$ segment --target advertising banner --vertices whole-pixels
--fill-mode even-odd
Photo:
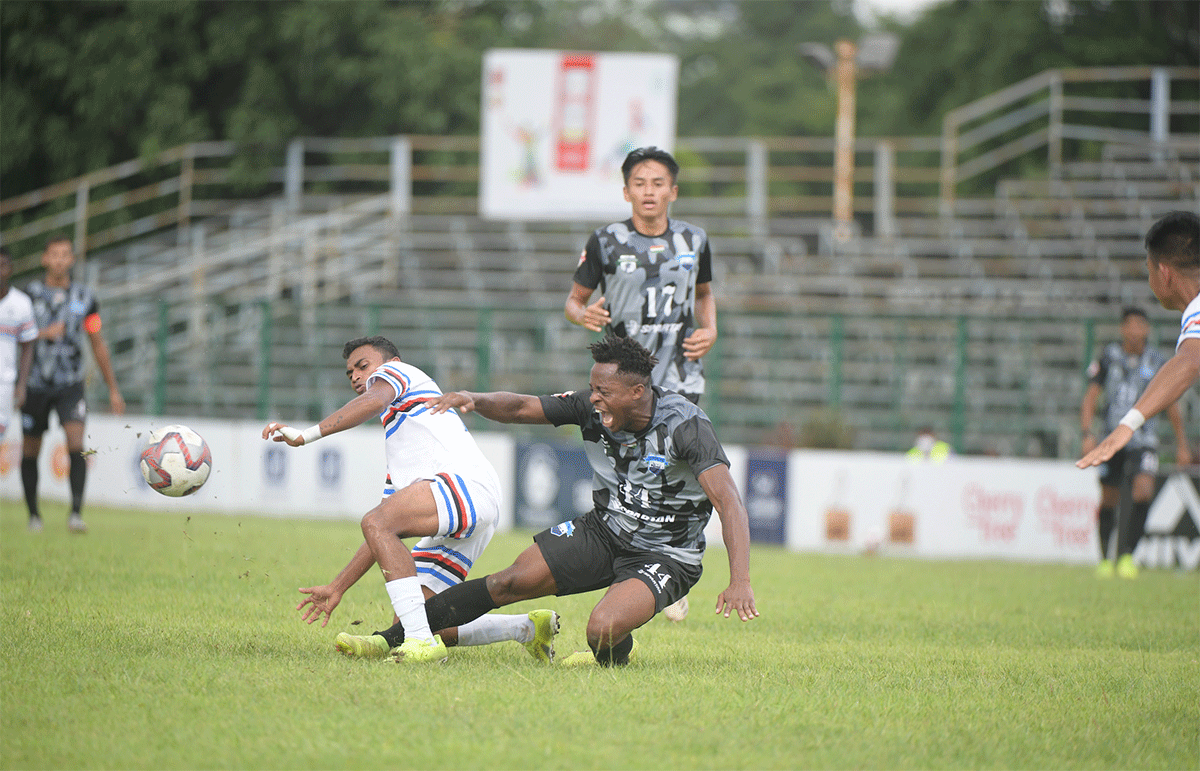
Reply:
[[[1161,477],[1159,489],[1147,515],[1144,533],[1134,552],[1135,561],[1146,568],[1181,568],[1193,571],[1200,567],[1200,475],[1194,467],[1191,473],[1177,472]]]
[[[514,495],[515,522],[518,526],[539,530],[570,520],[592,509],[592,470],[581,445],[556,442],[517,442],[516,453]]]
[[[294,448],[261,439],[263,422],[211,420],[190,417],[89,416],[84,442],[89,466],[85,502],[98,505],[171,511],[250,512],[266,516],[358,519],[381,501],[386,471],[380,427],[372,423],[329,436],[310,446]],[[184,424],[199,433],[210,447],[214,467],[206,485],[188,497],[168,499],[146,486],[137,463],[152,430],[172,424]],[[39,464],[41,497],[56,501],[69,501],[67,454],[63,434],[55,425],[45,436]],[[475,439],[502,479],[501,528],[512,527],[512,501],[504,481],[512,477],[512,441],[505,435],[480,434]],[[20,434],[12,431],[0,448],[0,497],[16,502],[22,499],[19,465]]]
[[[758,448],[750,448],[747,453],[744,483],[740,485],[743,492],[745,506],[748,514],[751,541],[779,544],[785,544],[785,526],[787,511],[787,452]]]
[[[1091,564],[1099,558],[1095,523],[1100,491],[1095,473],[1079,471],[1068,461],[1009,460],[952,457],[940,463],[913,462],[897,454],[797,451],[789,457],[790,516],[786,531],[789,548],[852,552],[885,552],[935,558],[997,558]]]
[[[571,52],[548,50],[496,49],[485,52],[483,67],[480,170],[480,216],[495,219],[579,219],[614,220],[629,217],[629,204],[623,201],[621,164],[630,150],[651,144],[672,151],[675,139],[678,59],[666,54]]]

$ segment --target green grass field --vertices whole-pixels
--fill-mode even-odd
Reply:
[[[330,580],[359,543],[356,523],[89,509],[90,535],[69,536],[62,505],[46,505],[46,532],[27,534],[22,504],[4,500],[0,517],[0,648],[3,652],[0,763],[4,769],[362,768],[566,769],[681,768],[1199,768],[1200,749],[1200,582],[1195,574],[1147,573],[1134,582],[1098,582],[1087,568],[990,562],[941,563],[884,558],[802,555],[756,546],[751,569],[761,618],[748,624],[715,616],[711,607],[728,578],[724,551],[712,549],[685,623],[657,618],[637,633],[641,657],[624,670],[539,667],[517,643],[453,651],[447,664],[421,668],[344,659],[331,650],[338,630],[371,631],[391,620],[386,598],[376,572],[351,590],[325,630],[299,622],[297,587]],[[594,595],[540,601],[564,615],[559,654],[584,647],[583,630]],[[530,541],[528,532],[497,536],[474,575],[504,567]]]

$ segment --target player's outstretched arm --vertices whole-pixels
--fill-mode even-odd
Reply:
[[[302,431],[279,422],[270,422],[263,429],[262,438],[282,442],[294,447],[310,443],[324,436],[352,428],[380,415],[396,397],[395,388],[382,379],[372,383],[368,390],[356,397],[316,425]]]
[[[1141,420],[1154,416],[1176,402],[1200,377],[1200,339],[1188,339],[1181,344],[1175,356],[1166,362],[1150,382],[1130,412],[1118,427],[1095,448],[1076,463],[1077,467],[1082,468],[1100,465],[1108,460],[1128,443]],[[1131,422],[1131,416],[1138,418]],[[1138,425],[1129,425],[1133,421]]]
[[[348,564],[329,585],[310,587],[303,587],[298,590],[307,596],[297,605],[297,610],[303,613],[302,619],[307,623],[311,624],[321,618],[322,627],[326,626],[331,614],[340,602],[345,592],[370,570],[375,563],[374,557],[365,542],[357,551]]]
[[[720,518],[730,566],[730,585],[717,597],[716,612],[727,617],[734,611],[742,621],[748,621],[758,616],[749,574],[749,542],[748,516],[727,466],[719,463],[701,473],[697,478]]]
[[[532,424],[549,424],[539,397],[508,392],[498,392],[476,393],[461,391],[448,393],[427,402],[427,409],[435,414],[454,409],[462,413],[474,412],[490,420],[503,423]]]

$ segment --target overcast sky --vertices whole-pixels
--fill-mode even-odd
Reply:
[[[866,23],[870,21],[871,12],[896,16],[905,21],[911,21],[922,9],[945,0],[857,0],[856,7],[859,13],[860,20]]]

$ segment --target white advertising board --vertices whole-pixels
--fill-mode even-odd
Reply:
[[[189,417],[101,416],[88,417],[84,447],[91,449],[85,503],[101,505],[171,511],[247,512],[284,517],[358,519],[380,501],[385,475],[381,428],[372,423],[326,437],[309,447],[294,448],[261,439],[262,421],[207,420]],[[213,455],[213,473],[202,489],[185,498],[168,498],[148,488],[141,475],[137,461],[151,430],[175,423],[187,425],[204,437]],[[66,450],[63,435],[55,426],[46,434],[39,464],[41,496],[54,501],[69,501]],[[19,465],[20,436],[13,433],[0,448],[0,498],[14,503],[22,499]],[[512,440],[505,434],[476,434],[476,440],[503,480],[511,477],[513,464]],[[512,527],[512,498],[506,489],[501,504],[500,530]]]
[[[483,64],[479,215],[493,219],[621,219],[629,215],[629,205],[623,201],[620,165],[630,150],[651,144],[672,151],[676,130],[678,59],[665,54],[568,52],[547,50],[494,49],[485,53]]]
[[[858,552],[875,550],[931,558],[991,558],[1088,564],[1096,563],[1099,552],[1095,521],[1100,492],[1095,471],[1078,471],[1070,461],[1014,460],[952,457],[943,463],[913,462],[898,454],[798,451],[789,458],[789,517],[786,536],[790,549]]]

